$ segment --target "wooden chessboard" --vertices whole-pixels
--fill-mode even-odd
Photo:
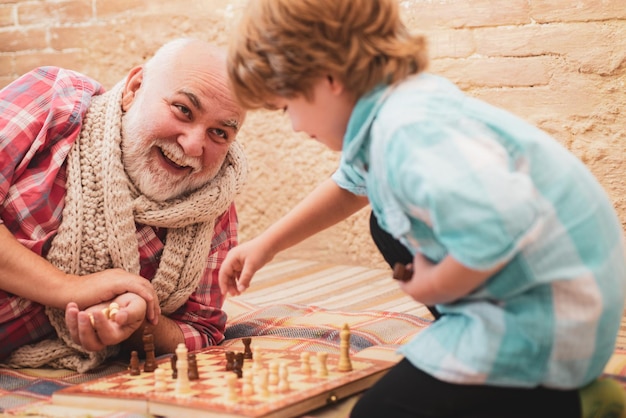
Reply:
[[[381,377],[395,363],[386,361],[365,359],[351,359],[352,371],[338,372],[339,354],[329,353],[327,363],[328,376],[317,377],[315,353],[311,353],[311,364],[312,372],[309,376],[301,371],[300,350],[262,350],[261,367],[268,367],[271,362],[285,363],[289,374],[289,391],[282,393],[270,385],[268,394],[255,389],[255,394],[243,396],[242,389],[245,378],[237,379],[237,400],[230,400],[232,393],[228,388],[226,376],[234,374],[226,369],[225,347],[211,347],[196,352],[199,379],[190,381],[191,391],[187,394],[176,394],[176,379],[172,378],[171,359],[162,359],[157,362],[158,367],[165,369],[167,378],[167,391],[156,391],[154,373],[143,372],[135,377],[126,371],[63,389],[54,393],[52,399],[53,404],[81,407],[92,407],[166,416],[227,417],[291,417],[300,415],[367,389]],[[242,370],[243,374],[254,373],[252,360],[246,360]]]

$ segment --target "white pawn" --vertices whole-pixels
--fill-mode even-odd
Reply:
[[[237,387],[237,380],[238,378],[236,374],[232,373],[231,373],[226,376],[227,383],[227,387],[226,400],[232,402],[234,402],[238,400],[237,390],[236,385]]]
[[[158,368],[154,370],[155,386],[154,388],[156,392],[163,392],[167,391],[166,373],[165,369],[161,368]]]
[[[255,351],[255,352],[253,360],[253,369],[255,374],[259,372],[262,369],[263,365],[262,366],[263,355],[261,351]]]
[[[269,365],[269,380],[268,382],[270,386],[274,386],[278,384],[279,380],[279,372],[278,374],[279,365],[276,361],[272,361]]]
[[[310,353],[308,352],[302,352],[300,355],[301,363],[301,367],[300,369],[303,375],[307,376],[305,377],[310,377],[311,373],[310,357]]]
[[[280,366],[279,373],[280,377],[277,390],[280,393],[286,393],[290,391],[289,374],[287,366],[287,363],[281,363]]]
[[[328,376],[327,361],[328,353],[326,352],[318,352],[317,355],[318,364],[317,375],[319,377],[324,377]]]
[[[264,397],[269,397],[268,382],[268,371],[265,369],[261,369],[255,376],[256,392],[260,394]]]
[[[250,371],[250,373],[246,373],[244,376],[244,382],[242,388],[242,394],[244,397],[248,397],[254,394],[253,379],[253,375]]]

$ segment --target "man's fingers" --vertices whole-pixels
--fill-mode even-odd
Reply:
[[[80,344],[85,350],[92,351],[98,351],[104,348],[104,346],[99,339],[96,332],[96,327],[98,327],[102,319],[101,316],[104,314],[96,312],[91,315],[94,319],[93,324],[89,313],[83,311],[78,313],[78,329]]]
[[[69,331],[72,341],[77,344],[81,344],[80,343],[78,328],[78,315],[79,309],[75,303],[72,302],[67,305],[65,312],[65,317],[66,325]]]
[[[135,289],[128,289],[132,292],[135,293],[141,297],[145,300],[147,305],[146,310],[146,317],[151,324],[156,325],[158,321],[161,311],[156,293],[150,282],[145,280]]]

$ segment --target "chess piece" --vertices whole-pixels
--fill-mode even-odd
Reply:
[[[267,369],[262,369],[255,375],[255,379],[257,389],[256,390],[261,396],[265,397],[269,397],[270,392],[268,388],[269,384],[268,377],[269,377]]]
[[[308,352],[303,352],[300,354],[301,364],[301,368],[300,366],[301,373],[307,377],[311,377],[310,353]]]
[[[281,363],[279,369],[279,381],[277,391],[280,393],[285,393],[289,392],[290,388],[288,368],[287,367],[287,363]]]
[[[269,385],[277,385],[279,380],[279,366],[278,362],[274,361],[273,361],[269,363],[269,374],[268,381]]]
[[[156,363],[155,353],[154,338],[153,334],[146,327],[143,334],[142,338],[144,346],[144,350],[146,355],[146,359],[144,365],[144,372],[152,372],[158,367]]]
[[[352,370],[352,365],[351,363],[349,349],[350,351],[350,339],[351,333],[348,324],[346,323],[340,333],[340,355],[338,364],[337,369],[340,372],[347,372]]]
[[[317,355],[318,366],[317,371],[317,376],[320,377],[324,377],[328,376],[327,362],[328,354],[327,352],[318,352]]]
[[[177,361],[176,360],[177,376],[175,388],[175,393],[178,395],[184,395],[190,393],[190,387],[188,375],[188,367],[187,356],[188,352],[187,348],[184,343],[179,343],[175,351],[176,351]]]
[[[166,372],[164,369],[157,368],[154,372],[155,383],[154,390],[157,392],[163,392],[167,391]]]
[[[130,373],[130,375],[135,376],[140,374],[141,373],[139,363],[138,352],[133,350],[131,353],[130,363],[129,367]]]
[[[235,353],[235,354],[232,371],[236,374],[239,379],[243,376],[244,354],[245,353],[239,352]]]
[[[403,282],[411,281],[413,273],[412,266],[408,266],[408,267],[401,263],[396,263],[393,269],[393,273],[392,277],[396,280]]]
[[[115,320],[116,315],[118,312],[120,307],[118,303],[114,302],[112,302],[109,306],[107,310],[107,314],[106,315],[109,319],[114,320]]]
[[[232,402],[234,402],[238,400],[237,389],[236,387],[237,383],[237,376],[234,374],[227,374],[226,377],[227,385],[226,400]]]
[[[232,371],[235,359],[235,353],[232,351],[226,351],[225,353],[226,363],[225,370],[228,371]]]
[[[263,362],[262,364],[263,356],[261,351],[257,351],[254,356],[253,361],[253,371],[254,373],[258,373],[263,367]]]
[[[244,345],[244,359],[253,359],[253,353],[250,346],[251,344],[251,339],[250,337],[241,338]]]
[[[199,375],[197,362],[196,355],[193,353],[189,353],[188,356],[188,376],[189,380],[195,380],[199,379]]]
[[[247,373],[244,378],[244,383],[242,387],[242,395],[246,397],[248,397],[254,394],[253,378],[253,374],[251,373]]]
[[[175,353],[170,357],[170,361],[172,372],[172,379],[177,379],[177,371],[176,364],[177,360],[177,356]]]

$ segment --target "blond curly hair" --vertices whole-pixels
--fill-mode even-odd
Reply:
[[[301,95],[309,100],[312,87],[319,78],[329,76],[337,77],[357,99],[380,83],[391,84],[424,70],[428,62],[425,37],[410,34],[400,18],[397,0],[250,0],[245,9],[238,30],[233,34],[229,48],[228,71],[235,94],[243,106],[251,109],[272,107],[267,101],[277,97],[292,98]]]

